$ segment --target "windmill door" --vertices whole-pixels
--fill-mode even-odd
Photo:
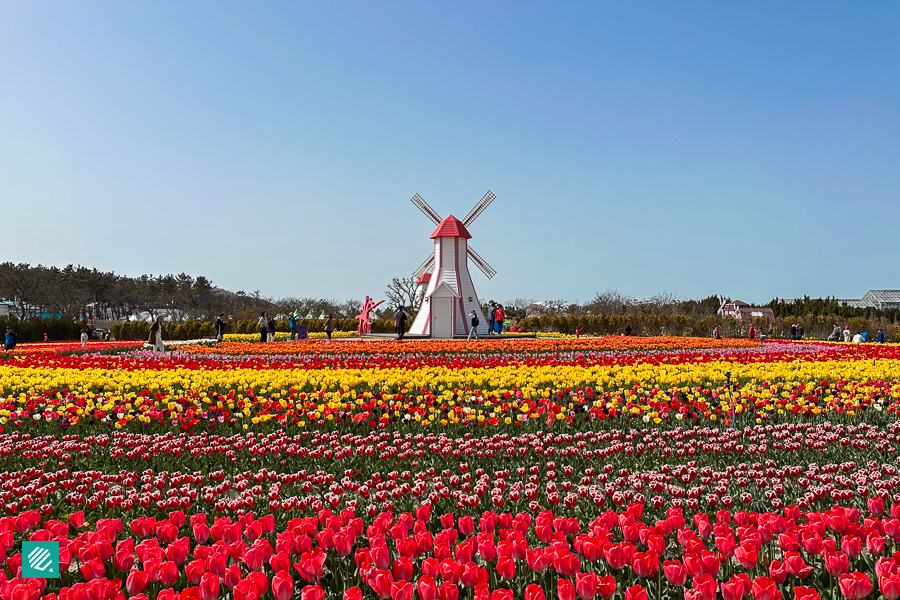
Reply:
[[[432,297],[432,337],[436,338],[447,339],[452,338],[453,334],[453,297]]]

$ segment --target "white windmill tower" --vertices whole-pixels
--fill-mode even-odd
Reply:
[[[426,335],[435,338],[451,338],[455,335],[467,335],[470,328],[469,313],[474,310],[479,319],[478,334],[487,334],[487,322],[482,311],[468,268],[469,258],[490,279],[496,274],[495,270],[469,246],[468,241],[471,237],[467,229],[497,196],[489,190],[462,221],[451,215],[444,219],[417,194],[410,201],[438,226],[430,237],[434,242],[434,251],[412,275],[418,280],[428,279],[421,306],[408,333],[415,335]],[[430,278],[421,277],[430,271]]]

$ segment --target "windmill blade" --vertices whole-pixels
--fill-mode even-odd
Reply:
[[[437,225],[443,220],[436,211],[417,193],[411,198],[411,202],[430,219]]]
[[[467,253],[469,257],[487,277],[488,279],[492,279],[494,275],[498,272],[490,266],[484,259],[473,250],[471,246],[467,246]]]
[[[435,257],[433,252],[413,273],[413,278],[417,279],[423,274],[434,266]]]
[[[493,201],[497,197],[489,190],[478,203],[474,206],[463,220],[464,226],[468,227]]]

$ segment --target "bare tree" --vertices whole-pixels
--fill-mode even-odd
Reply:
[[[415,279],[411,277],[398,278],[394,277],[384,292],[390,308],[395,310],[402,306],[413,309],[413,311],[418,310],[421,299],[417,297],[417,285]]]
[[[585,305],[585,309],[589,312],[597,314],[624,314],[628,308],[635,304],[635,298],[622,294],[614,289],[608,289],[596,294],[593,300]]]

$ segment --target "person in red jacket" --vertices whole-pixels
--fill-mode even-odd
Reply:
[[[753,325],[754,324],[750,324],[748,334],[750,339],[755,338],[755,329]]]
[[[503,326],[505,315],[502,305],[498,305],[495,314],[495,325],[497,333],[501,334],[503,330]]]

